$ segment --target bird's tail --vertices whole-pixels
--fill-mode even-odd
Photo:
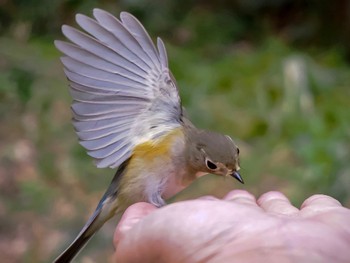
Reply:
[[[76,238],[63,253],[56,258],[53,263],[70,263],[73,259],[92,237],[102,226],[105,222],[116,214],[118,205],[117,206],[118,198],[117,200],[119,181],[125,172],[128,163],[130,159],[126,159],[119,167],[102,199],[100,201],[96,209]]]
[[[101,208],[97,208],[94,213],[89,219],[85,225],[76,238],[69,246],[66,250],[59,255],[54,261],[54,263],[66,263],[71,262],[71,261],[87,243],[90,240],[97,230],[99,230],[103,224],[106,220],[101,219],[99,216],[101,212]]]

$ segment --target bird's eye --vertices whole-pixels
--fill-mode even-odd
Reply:
[[[237,150],[237,156],[240,152],[240,151],[238,147]]]
[[[212,162],[211,161],[207,159],[206,161],[206,165],[208,169],[212,170],[216,170],[217,169],[217,165]]]

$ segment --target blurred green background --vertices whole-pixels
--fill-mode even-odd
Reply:
[[[60,28],[63,23],[75,25],[74,15],[80,12],[91,16],[93,7],[100,7],[116,15],[121,11],[129,11],[139,18],[153,37],[161,36],[167,47],[172,71],[177,79],[184,105],[196,126],[230,134],[241,149],[241,173],[247,183],[243,186],[226,179],[227,185],[249,190],[258,196],[269,190],[283,191],[297,207],[310,195],[320,193],[331,195],[350,208],[350,64],[350,1],[302,0],[236,0],[228,1],[113,0],[6,0],[0,2],[0,244],[1,262],[50,262],[72,240],[94,208],[115,171],[107,169],[98,170],[78,142],[70,121],[70,99],[58,52],[53,45],[53,39],[63,39]],[[77,262],[107,262],[113,250],[111,239],[116,222],[110,222],[97,234],[78,258]],[[193,187],[202,194],[213,193],[219,188],[219,195],[225,194],[226,188],[210,182],[209,189],[201,191],[202,187]]]

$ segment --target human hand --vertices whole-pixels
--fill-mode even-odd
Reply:
[[[331,197],[323,195],[315,195],[304,201],[300,210],[290,204],[289,200],[282,194],[278,192],[270,192],[263,195],[256,201],[255,197],[246,191],[236,190],[231,192],[222,200],[211,197],[207,197],[172,204],[159,209],[148,203],[137,203],[128,208],[117,227],[114,239],[116,250],[114,257],[115,262],[174,262],[178,263],[217,262],[221,263],[230,262],[292,262],[332,262],[350,262],[350,210],[341,206],[339,202]]]

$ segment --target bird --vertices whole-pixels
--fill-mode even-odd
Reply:
[[[221,176],[231,176],[240,182],[244,183],[239,171],[239,149],[230,136],[211,131],[196,128],[188,118],[182,105],[176,81],[169,68],[166,47],[159,36],[155,44],[143,26],[134,16],[127,12],[121,12],[119,19],[103,9],[94,8],[93,18],[82,14],[76,14],[76,22],[80,26],[79,30],[67,25],[62,25],[62,32],[67,41],[55,40],[54,44],[63,55],[61,59],[73,101],[71,106],[73,125],[80,143],[94,160],[97,167],[117,169],[115,175],[92,215],[67,249],[53,261],[56,263],[71,262],[79,252],[104,223],[115,215],[119,216],[132,204],[143,201],[159,207],[166,205],[165,200],[185,188],[197,178],[209,173]]]

